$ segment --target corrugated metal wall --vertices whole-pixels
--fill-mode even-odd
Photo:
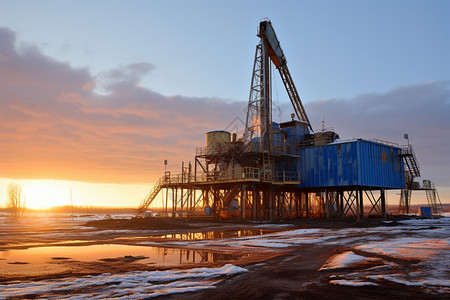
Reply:
[[[365,140],[358,139],[347,142],[316,147],[306,148],[301,149],[297,167],[301,174],[301,187],[330,187],[353,186],[365,186],[379,188],[403,188],[405,184],[403,169],[403,162],[399,154],[400,149],[386,145]]]
[[[293,122],[286,122],[292,124],[292,126],[284,127],[280,130],[282,131],[286,133],[287,133],[287,138],[285,142],[286,144],[286,153],[289,154],[293,155],[297,155],[299,154],[299,150],[297,146],[299,142],[303,141],[304,137],[305,134],[310,132],[307,126],[307,125],[299,123]]]

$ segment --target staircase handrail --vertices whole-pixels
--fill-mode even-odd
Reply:
[[[401,149],[401,154],[405,159],[406,161],[411,163],[411,166],[407,165],[412,168],[410,171],[412,173],[413,177],[420,177],[420,168],[413,148],[411,144],[407,145],[403,145]]]
[[[165,183],[166,177],[165,175],[161,177],[158,180],[142,201],[138,208],[136,213],[135,216],[142,216],[148,207],[152,202],[161,189],[162,185]]]

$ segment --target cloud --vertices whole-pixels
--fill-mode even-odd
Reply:
[[[245,102],[231,102],[220,99],[165,96],[138,85],[141,79],[151,72],[158,72],[157,66],[144,62],[119,67],[94,76],[86,69],[76,69],[42,54],[38,48],[31,46],[17,46],[15,33],[8,29],[0,28],[0,177],[17,178],[46,178],[101,182],[129,183],[152,182],[162,174],[164,158],[169,160],[169,169],[177,173],[182,161],[194,160],[195,147],[205,145],[205,132],[210,130],[243,127]],[[327,127],[333,127],[342,138],[362,137],[368,139],[375,138],[404,144],[403,134],[408,133],[417,155],[424,178],[429,178],[442,186],[450,186],[448,171],[450,164],[448,153],[450,146],[450,81],[436,81],[397,88],[385,93],[373,93],[360,95],[350,99],[323,99],[305,103],[305,108],[314,128],[320,128],[324,115]],[[290,103],[281,105],[281,110],[284,114],[283,120],[289,120],[292,110]]]
[[[130,183],[151,182],[161,175],[163,159],[168,159],[172,170],[177,172],[182,161],[192,160],[197,146],[203,146],[205,142],[204,135],[206,131],[224,128],[241,112],[247,103],[207,98],[189,98],[181,96],[168,97],[139,86],[142,77],[155,70],[155,66],[145,62],[136,63],[110,70],[96,76],[91,75],[87,69],[76,69],[42,54],[38,48],[31,46],[17,47],[15,33],[8,29],[0,28],[0,139],[2,143],[0,150],[0,177],[17,178],[48,178],[100,182]],[[99,85],[104,93],[97,93]]]
[[[132,85],[138,84],[141,78],[146,75],[156,67],[148,63],[142,62],[140,63],[135,63],[119,68],[109,70],[101,73],[95,77],[96,85],[96,90],[101,93],[108,94],[114,92],[114,87],[123,86],[123,84]]]
[[[408,132],[411,143],[414,147],[422,172],[422,178],[434,180],[438,185],[450,186],[448,171],[450,167],[450,159],[448,155],[450,147],[450,81],[436,81],[396,88],[386,93],[377,93],[363,94],[350,99],[330,99],[308,102],[305,106],[309,117],[314,127],[320,129],[323,116],[327,127],[334,127],[336,132],[343,138],[361,137],[367,139],[375,138],[402,144],[407,144],[402,135]],[[284,110],[291,111],[286,107]]]

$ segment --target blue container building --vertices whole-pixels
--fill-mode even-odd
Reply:
[[[297,168],[300,172],[301,176],[301,182],[300,187],[305,188],[346,187],[354,186],[370,188],[402,189],[405,185],[405,179],[403,169],[403,162],[400,154],[402,149],[379,143],[361,139],[355,140],[341,141],[322,146],[303,148],[300,151],[300,156],[297,162]]]
[[[401,189],[405,187],[405,180],[404,167],[400,148],[392,145],[362,139],[340,140],[334,132],[322,132],[311,134],[303,122],[293,121],[280,124],[281,132],[285,133],[285,156],[277,160],[275,164],[275,170],[281,170],[300,173],[301,184],[297,187],[308,189],[335,188],[345,189],[356,187],[367,189]]]

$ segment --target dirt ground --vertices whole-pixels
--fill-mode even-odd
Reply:
[[[419,299],[450,299],[450,295],[432,295],[418,288],[411,287],[407,288],[403,285],[387,282],[381,286],[345,286],[328,284],[330,273],[318,270],[337,249],[330,247],[303,247],[291,251],[284,256],[265,260],[263,265],[246,265],[250,272],[242,274],[222,282],[214,289],[183,295],[183,299],[299,299]],[[174,296],[170,299],[178,299],[178,296]],[[357,267],[353,271],[358,272]]]
[[[334,254],[346,251],[344,246],[313,244],[281,250],[277,252],[255,251],[242,256],[237,255],[230,263],[246,268],[249,272],[227,278],[220,282],[215,288],[191,293],[175,294],[163,298],[176,299],[295,299],[384,299],[388,298],[403,299],[450,299],[450,295],[430,293],[422,287],[397,284],[390,281],[383,282],[377,286],[346,286],[329,284],[330,276],[339,276],[340,270],[329,272],[325,270],[318,271]],[[0,250],[11,249],[25,249],[31,245],[35,247],[53,245],[91,245],[103,243],[135,245],[136,241],[135,236],[129,236],[128,230],[152,230],[159,231],[153,235],[148,233],[138,241],[158,242],[160,246],[167,246],[160,238],[162,234],[170,235],[194,232],[221,232],[221,237],[226,237],[237,229],[250,230],[255,229],[255,224],[251,222],[222,221],[209,218],[147,218],[138,220],[122,219],[109,219],[86,222],[83,229],[78,232],[69,227],[54,228],[50,226],[35,228],[31,225],[14,228],[3,234],[0,243]],[[151,266],[140,263],[141,257],[126,256],[117,258],[107,258],[88,262],[74,261],[64,257],[54,258],[54,263],[67,267],[60,272],[46,274],[0,275],[0,283],[5,284],[11,282],[57,278],[148,270],[163,270],[171,267]],[[267,233],[286,229],[307,228],[362,228],[382,226],[395,226],[405,217],[396,217],[388,225],[381,219],[366,219],[362,221],[347,219],[329,221],[323,220],[306,219],[280,223],[291,226],[284,228],[267,224]],[[413,271],[417,262],[413,260],[397,259],[395,262],[403,272]],[[206,250],[234,254],[243,254],[241,249],[228,249],[212,248]],[[367,263],[363,265],[353,266],[351,270],[347,268],[340,271],[347,273],[351,271],[357,272],[368,267]],[[219,266],[230,262],[218,261],[204,264],[209,267]],[[192,265],[186,264],[175,268],[189,268],[203,266],[198,264]],[[50,233],[55,232],[59,233],[53,237]],[[96,233],[94,238],[89,232]]]
[[[253,257],[250,261],[243,261],[237,264],[247,268],[250,272],[239,275],[222,282],[214,289],[183,294],[182,299],[323,299],[384,299],[388,298],[403,299],[442,299],[446,298],[450,299],[450,295],[433,295],[414,287],[407,288],[403,285],[386,282],[384,286],[363,286],[355,287],[326,284],[329,278],[329,273],[325,271],[318,271],[333,254],[341,252],[346,249],[329,246],[318,246],[303,246],[274,257],[266,256]],[[349,218],[340,220],[302,219],[290,222],[294,228],[349,228],[354,227],[361,228],[381,226],[386,226],[383,219],[376,218],[357,221]],[[158,221],[157,227],[180,229],[191,229],[193,224],[212,221],[209,219],[182,219]],[[156,221],[149,219],[148,224],[128,222],[120,225],[127,229],[136,229],[142,226],[156,226],[150,223]],[[390,219],[389,227],[398,225],[397,221],[408,219],[408,217],[397,216]],[[241,226],[246,224],[241,222],[235,223],[231,221],[218,221],[219,224],[230,223]],[[395,261],[406,267],[416,261]],[[179,299],[181,295],[173,295],[171,299]],[[367,265],[361,265],[360,268],[367,268]],[[104,224],[98,223],[95,225],[100,227]],[[358,266],[353,270],[358,272]]]

